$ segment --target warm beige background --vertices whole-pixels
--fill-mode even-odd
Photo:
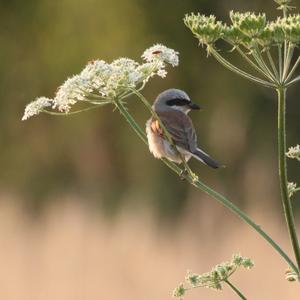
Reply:
[[[166,80],[153,79],[144,90],[145,95],[151,102],[161,90],[171,87],[182,88],[205,109],[201,112],[192,114],[202,148],[227,165],[226,169],[214,171],[192,160],[191,165],[203,181],[227,196],[260,224],[290,253],[290,248],[280,204],[276,160],[276,108],[275,93],[259,88],[224,69],[202,50],[182,22],[184,14],[193,11],[216,14],[220,19],[227,20],[230,9],[262,11],[267,10],[273,18],[277,13],[272,1],[152,0],[105,0],[22,0],[0,1],[0,244],[0,300],[74,300],[115,299],[138,300],[169,299],[172,290],[184,277],[188,269],[201,273],[238,252],[255,260],[256,266],[252,271],[242,271],[232,279],[250,299],[264,300],[300,299],[300,286],[284,280],[286,265],[270,246],[237,218],[213,200],[181,181],[164,166],[153,158],[120,116],[109,107],[66,118],[57,118],[43,115],[25,122],[20,122],[25,104],[41,95],[52,97],[57,87],[69,76],[79,72],[88,61],[98,58],[110,61],[121,56],[127,56],[139,60],[143,50],[158,42],[180,51],[180,67],[170,70]],[[288,145],[299,143],[300,122],[299,86],[288,92]],[[192,291],[186,299],[238,299],[226,286],[223,293],[207,290]],[[143,127],[149,115],[133,97],[127,105]],[[289,179],[300,183],[300,164],[289,162]],[[299,196],[293,199],[299,221]],[[241,64],[240,60],[233,54],[234,63]]]

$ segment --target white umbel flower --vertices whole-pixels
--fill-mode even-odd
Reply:
[[[173,67],[178,66],[179,62],[178,52],[165,46],[160,44],[157,44],[149,48],[143,53],[142,57],[145,61],[149,62],[158,61],[162,61],[160,62],[171,64]]]
[[[86,81],[89,82],[91,88],[96,91],[101,91],[101,90],[106,84],[112,73],[112,68],[109,64],[102,60],[96,60],[87,64],[87,65],[80,74],[81,79]]]
[[[84,101],[86,94],[92,91],[91,82],[85,78],[84,78],[79,75],[76,75],[66,80],[62,86],[60,86],[53,101],[54,103],[53,108],[58,108],[59,111],[68,113],[73,105],[78,101]]]
[[[44,107],[48,106],[59,111],[57,114],[69,113],[73,105],[80,101],[86,104],[100,105],[114,103],[115,99],[123,99],[132,94],[134,89],[139,91],[143,88],[150,78],[156,75],[162,78],[166,77],[167,73],[166,68],[167,64],[171,64],[173,67],[178,65],[178,52],[159,44],[157,44],[146,50],[142,56],[147,61],[142,64],[128,58],[120,58],[115,60],[110,64],[102,60],[96,60],[89,62],[82,72],[66,80],[58,89],[54,99],[50,99],[42,97],[27,106],[23,120],[27,119],[33,115],[38,114]]]
[[[164,69],[160,69],[157,71],[157,75],[162,78],[165,78],[167,74],[167,71]]]
[[[45,97],[41,97],[39,98],[38,98],[34,101],[30,103],[26,106],[24,114],[22,118],[23,121],[26,120],[31,117],[38,114],[43,111],[44,108],[52,106],[53,100]]]

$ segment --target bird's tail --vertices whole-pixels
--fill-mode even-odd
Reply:
[[[211,158],[208,154],[201,150],[202,149],[197,148],[197,150],[192,154],[193,156],[194,157],[205,164],[213,168],[220,168],[225,166],[221,164]]]

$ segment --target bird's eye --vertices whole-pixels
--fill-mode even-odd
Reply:
[[[177,98],[178,99],[172,99],[167,101],[166,104],[169,106],[184,106],[189,104],[190,102],[190,100]]]

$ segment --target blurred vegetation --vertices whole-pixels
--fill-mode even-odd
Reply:
[[[98,58],[110,61],[121,56],[125,56],[138,60],[144,50],[155,43],[161,43],[180,52],[180,67],[171,70],[166,79],[153,79],[143,92],[151,101],[164,89],[174,87],[183,89],[197,102],[205,108],[202,112],[192,114],[199,138],[199,144],[213,156],[227,165],[226,169],[219,171],[211,170],[195,161],[190,163],[204,181],[215,187],[243,205],[248,201],[271,201],[273,206],[280,206],[276,155],[276,105],[274,93],[258,87],[230,73],[211,58],[206,58],[206,52],[198,47],[197,42],[182,22],[184,14],[190,12],[214,13],[223,20],[228,20],[229,9],[240,10],[266,11],[273,18],[278,13],[272,1],[252,1],[166,0],[162,1],[130,0],[126,1],[116,0],[107,1],[91,0],[32,0],[22,1],[0,1],[0,57],[1,61],[0,80],[0,118],[1,130],[0,183],[2,192],[16,194],[31,211],[39,211],[46,202],[70,194],[75,194],[89,205],[103,209],[110,215],[115,214],[121,205],[152,207],[162,219],[181,214],[192,192],[191,187],[181,181],[158,161],[154,159],[120,116],[109,107],[69,117],[53,117],[41,115],[26,122],[20,122],[25,104],[39,96],[53,96],[57,87],[68,77],[80,71],[88,61]],[[299,143],[300,121],[300,104],[298,94],[299,86],[290,90],[288,101],[288,145]],[[143,125],[149,116],[133,97],[129,102],[129,106]],[[299,164],[291,163],[290,174],[292,181],[300,182]],[[256,186],[260,178],[264,178],[264,187],[268,192],[269,198],[263,198]],[[246,197],[250,189],[254,198]]]

